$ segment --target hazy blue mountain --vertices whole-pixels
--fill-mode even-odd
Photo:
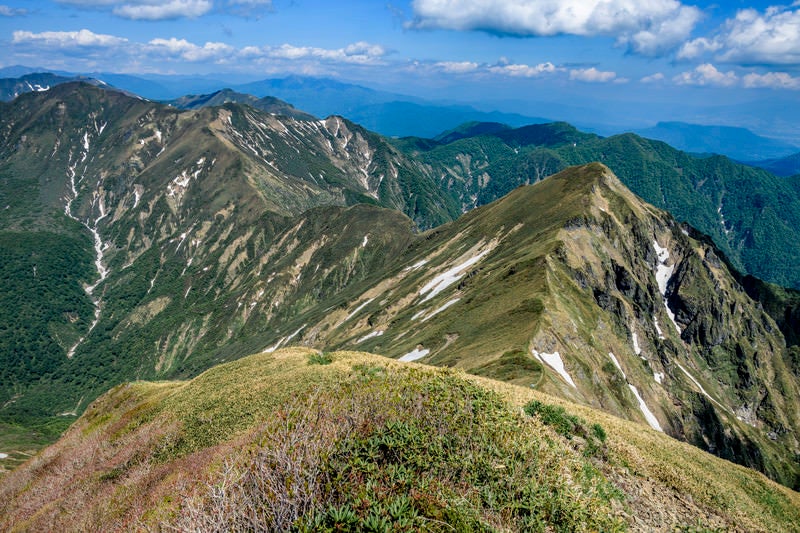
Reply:
[[[784,157],[798,150],[798,147],[787,142],[758,135],[745,128],[722,126],[691,124],[683,122],[659,122],[655,127],[638,130],[636,133],[644,137],[663,141],[680,150],[695,153],[714,153],[727,156],[738,161],[754,161]]]
[[[5,101],[9,101],[26,92],[45,91],[53,86],[70,81],[75,81],[76,77],[66,77],[48,73],[27,73],[17,77],[0,78],[0,100]]]
[[[198,95],[188,95],[168,102],[169,104],[181,109],[197,109],[205,107],[219,106],[229,103],[241,103],[272,114],[291,117],[301,120],[317,120],[313,115],[299,110],[290,104],[272,96],[266,96],[262,98],[258,98],[252,95],[236,92],[229,89],[224,89],[210,94]]]
[[[504,123],[515,127],[533,123],[551,122],[551,120],[511,113],[481,111],[469,106],[446,106],[416,103],[407,101],[394,101],[385,103],[362,106],[352,110],[347,117],[369,129],[388,136],[398,137],[411,136],[433,137],[446,130],[453,129],[465,122]]]
[[[767,170],[779,176],[787,177],[800,174],[800,152],[788,156],[780,158],[748,162],[747,164]]]

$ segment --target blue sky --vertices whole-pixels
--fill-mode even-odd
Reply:
[[[468,101],[491,100],[494,104],[553,99],[579,104],[583,98],[611,98],[620,101],[685,99],[732,104],[777,96],[800,103],[800,0],[781,3],[738,0],[722,2],[693,2],[674,0],[83,0],[0,1],[0,67],[18,64],[77,72],[168,73],[194,74],[230,73],[255,79],[300,74],[337,78],[404,93]]]

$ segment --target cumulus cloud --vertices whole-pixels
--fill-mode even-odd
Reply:
[[[753,9],[738,10],[734,18],[727,20],[711,38],[700,38],[689,41],[682,46],[678,54],[678,58],[693,59],[713,52],[717,61],[744,64],[800,65],[800,2],[795,2],[790,7],[782,6],[768,7],[763,13]]]
[[[117,46],[127,43],[127,39],[105,34],[98,34],[86,29],[76,31],[48,31],[37,33],[26,31],[14,31],[12,35],[12,42],[15,44],[31,44],[41,46],[57,48],[86,48],[90,47],[101,48],[105,48]]]
[[[724,72],[719,71],[714,65],[706,63],[696,67],[694,70],[681,73],[672,78],[674,83],[681,85],[712,86],[730,87],[737,84],[739,80],[738,76],[732,71]]]
[[[357,42],[343,48],[331,49],[304,46],[300,47],[288,44],[275,47],[266,47],[260,48],[250,47],[242,51],[251,57],[261,56],[272,58],[292,60],[313,59],[329,62],[335,62],[366,65],[371,64],[378,64],[387,53],[386,49],[379,45],[363,42]]]
[[[458,74],[463,74],[477,71],[479,67],[478,63],[467,61],[458,62],[446,61],[434,63],[433,67],[445,73]]]
[[[505,64],[489,67],[489,71],[495,74],[500,74],[515,77],[523,77],[530,78],[565,70],[549,62],[545,62],[532,66],[525,64]]]
[[[210,11],[213,6],[212,0],[143,0],[138,2],[127,2],[114,8],[113,13],[121,17],[136,20],[159,20],[183,18],[195,18],[203,15]]]
[[[784,89],[800,90],[800,78],[794,77],[785,72],[769,72],[764,74],[751,73],[744,76],[742,81],[745,88],[761,88]]]
[[[640,82],[645,83],[654,83],[662,81],[665,79],[665,74],[658,72],[651,75],[641,78]]]
[[[472,30],[519,36],[550,36],[562,34],[585,36],[613,36],[621,44],[629,46],[632,51],[646,55],[654,55],[676,46],[687,39],[702,15],[696,7],[686,6],[677,0],[649,0],[645,2],[633,0],[413,0],[414,19],[408,26],[419,29],[445,29],[467,31]]]
[[[135,20],[163,20],[183,18],[195,18],[205,15],[214,8],[214,0],[55,0],[61,3],[85,8],[110,11],[120,17]],[[237,15],[248,16],[257,13],[270,10],[272,6],[272,0],[219,0],[217,4],[217,9]]]
[[[709,39],[705,37],[701,37],[684,43],[678,51],[677,56],[678,59],[693,59],[701,56],[709,52],[716,52],[722,48],[722,43],[715,39]]]
[[[770,7],[762,14],[752,9],[739,11],[734,19],[726,23],[724,38],[725,50],[721,56],[722,60],[744,63],[800,64],[800,4],[796,3],[790,8]]]
[[[21,16],[27,14],[27,10],[23,9],[16,8],[12,8],[6,5],[0,5],[0,16],[8,17]]]
[[[235,48],[224,43],[216,42],[207,42],[202,46],[190,42],[184,39],[178,39],[174,38],[166,39],[159,38],[151,40],[148,44],[149,51],[166,56],[171,56],[191,62],[218,61],[229,57],[235,50]]]
[[[613,81],[615,81],[616,73],[611,71],[601,71],[593,67],[586,69],[574,69],[570,71],[569,78],[572,80],[594,83],[603,83]]]

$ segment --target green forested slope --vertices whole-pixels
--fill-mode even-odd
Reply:
[[[504,195],[518,185],[537,181],[568,166],[598,161],[607,165],[634,192],[653,205],[669,211],[679,220],[683,220],[712,237],[737,268],[760,278],[787,286],[800,287],[800,193],[793,183],[759,169],[736,163],[722,156],[698,158],[675,149],[664,143],[626,134],[605,138],[583,133],[565,123],[552,123],[463,138],[447,143],[426,143],[413,139],[403,139],[396,142],[400,148],[424,161],[442,175],[442,185],[460,198],[465,209],[489,202]]]

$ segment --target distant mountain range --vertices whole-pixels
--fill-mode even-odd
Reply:
[[[800,175],[800,152],[781,158],[748,162],[748,164],[767,170],[775,174],[775,175],[787,177]]]
[[[680,150],[700,154],[721,154],[738,161],[755,161],[780,158],[791,154],[800,150],[797,146],[779,140],[757,135],[745,128],[691,124],[680,122],[659,122],[655,127],[637,130],[636,133],[644,137],[663,141]]]
[[[261,97],[275,97],[289,102],[298,108],[317,116],[341,115],[371,130],[389,136],[432,136],[468,121],[496,121],[518,126],[551,120],[511,113],[481,111],[466,105],[438,104],[400,94],[396,94],[332,80],[297,76],[234,84],[229,80],[221,81],[211,78],[175,76],[156,76],[149,78],[107,73],[95,73],[84,76],[70,76],[35,73],[26,67],[0,68],[0,76],[19,74],[26,79],[10,78],[0,79],[0,100],[8,101],[23,92],[78,79],[99,80],[112,86],[149,99],[169,102],[181,107],[189,104],[186,95],[205,96],[227,93],[230,101],[244,101],[247,94],[253,102]],[[234,92],[242,96],[231,97]]]

